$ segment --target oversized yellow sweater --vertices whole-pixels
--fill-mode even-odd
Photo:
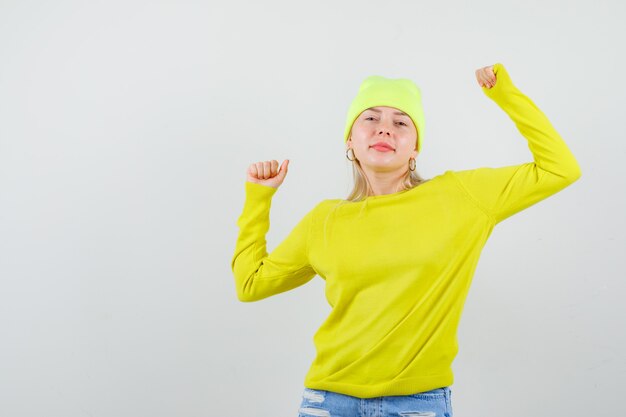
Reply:
[[[513,84],[502,64],[495,64],[496,86],[482,89],[509,116],[526,139],[535,161],[509,166],[445,172],[412,189],[385,195],[371,196],[360,202],[350,202],[340,199],[323,200],[307,213],[280,244],[268,255],[265,237],[268,230],[271,200],[276,188],[245,181],[245,203],[237,224],[240,229],[231,265],[239,300],[247,302],[260,300],[303,285],[317,275],[325,280],[325,293],[332,310],[313,337],[316,356],[304,380],[305,387],[336,392],[363,398],[392,395],[405,395],[451,385],[453,381],[452,363],[458,351],[456,332],[464,304],[481,251],[496,224],[510,216],[562,190],[582,176],[579,165],[563,140],[540,109]]]

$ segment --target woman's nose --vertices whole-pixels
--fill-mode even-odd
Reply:
[[[389,124],[389,122],[382,122],[380,125],[379,130],[379,134],[384,133],[390,134],[390,133],[392,129]]]

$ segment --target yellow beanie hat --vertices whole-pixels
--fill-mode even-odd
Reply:
[[[424,117],[421,99],[421,89],[412,81],[405,78],[388,78],[377,75],[373,75],[366,78],[361,84],[357,95],[352,102],[349,108],[344,133],[344,142],[347,142],[353,123],[362,112],[367,109],[372,107],[381,106],[394,107],[406,113],[412,120],[417,129],[417,151],[421,153],[421,146],[424,136]]]

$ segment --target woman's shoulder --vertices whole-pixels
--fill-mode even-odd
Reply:
[[[342,199],[338,198],[332,198],[330,199],[324,199],[318,202],[316,206],[315,205],[314,210],[319,211],[324,211],[332,208],[342,204],[349,203],[349,201],[347,200]]]
[[[319,201],[311,210],[313,217],[323,217],[327,216],[330,212],[334,211],[343,205],[351,203],[350,201],[344,199],[336,198],[327,198]]]

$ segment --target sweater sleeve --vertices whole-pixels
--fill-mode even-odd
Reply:
[[[234,275],[237,296],[240,301],[248,302],[260,300],[276,294],[281,293],[305,284],[315,276],[316,272],[308,262],[308,238],[313,210],[309,211],[298,223],[281,243],[268,255],[265,235],[269,229],[271,200],[277,189],[272,187],[246,181],[245,186],[246,197],[242,213],[237,221],[239,232],[230,266]]]
[[[452,171],[453,175],[471,198],[497,223],[563,189],[580,178],[581,170],[575,158],[564,141],[541,110],[513,84],[505,68],[500,62],[493,66],[497,81],[491,89],[483,87],[483,92],[499,106],[512,120],[521,134],[527,139],[534,161],[515,165],[494,168],[486,167],[461,171]]]

